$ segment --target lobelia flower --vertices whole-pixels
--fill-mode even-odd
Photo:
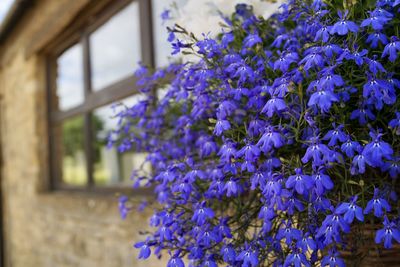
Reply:
[[[192,217],[192,221],[197,222],[197,223],[199,226],[204,225],[207,219],[210,219],[214,217],[214,213],[212,209],[207,207],[205,201],[203,201],[200,206],[194,212],[194,213]]]
[[[304,64],[304,68],[306,71],[312,68],[317,67],[322,68],[325,64],[325,62],[322,56],[319,52],[315,51],[310,53],[302,59],[299,63],[300,64]]]
[[[377,48],[379,43],[385,45],[388,43],[388,39],[387,39],[386,35],[380,32],[374,32],[376,33],[369,34],[367,39],[366,42],[366,43],[370,43],[371,48]]]
[[[285,239],[285,243],[288,245],[289,245],[293,242],[291,241],[300,240],[302,237],[302,233],[300,230],[291,227],[291,223],[289,220],[287,223],[283,223],[283,228],[280,228],[277,233],[276,235],[276,239],[279,240]]]
[[[168,267],[185,267],[185,265],[181,258],[177,257],[173,257],[168,261],[167,266]]]
[[[383,29],[385,24],[391,20],[392,19],[381,15],[380,15],[378,11],[376,10],[372,12],[369,12],[370,15],[371,16],[366,19],[363,20],[360,26],[363,27],[371,26],[374,30],[381,30]]]
[[[258,254],[256,250],[253,249],[246,244],[247,248],[237,255],[236,260],[242,262],[241,266],[244,267],[253,267],[257,266],[259,262],[258,258]]]
[[[379,244],[383,241],[384,245],[385,248],[389,249],[393,247],[392,242],[394,238],[399,244],[400,242],[400,231],[398,225],[397,225],[393,222],[389,221],[389,220],[386,215],[384,218],[384,223],[383,221],[384,229],[380,229],[376,232],[375,241],[378,245]]]
[[[383,171],[388,172],[391,178],[397,178],[400,173],[400,158],[398,157],[397,157],[392,160],[384,163],[384,165],[382,168]]]
[[[262,40],[258,34],[249,34],[243,41],[243,46],[246,48],[250,48],[257,44],[263,43],[262,42]]]
[[[313,182],[317,194],[320,195],[321,195],[327,190],[331,190],[334,186],[333,182],[327,174],[325,174],[325,169],[320,167],[315,173],[311,176],[314,182],[314,184]]]
[[[147,242],[139,242],[134,245],[135,248],[140,248],[140,250],[138,258],[141,259],[146,259],[150,256],[151,252],[151,250],[149,246],[148,247]]]
[[[282,98],[276,97],[271,97],[273,98],[269,99],[263,108],[261,112],[264,113],[266,113],[268,117],[272,117],[275,113],[278,113],[287,109],[287,106],[285,102]]]
[[[350,202],[346,202],[342,203],[336,208],[336,212],[339,214],[344,214],[344,219],[347,223],[351,224],[356,217],[360,222],[364,221],[364,218],[362,208],[356,205],[357,200],[358,196],[354,196]]]
[[[224,132],[230,129],[231,127],[231,126],[228,120],[217,120],[213,133],[218,136],[219,136]]]
[[[371,166],[374,167],[380,167],[384,165],[383,159],[391,159],[393,154],[393,150],[389,144],[381,140],[382,138],[382,134],[373,132],[370,132],[370,136],[372,137],[373,141],[365,146],[362,153],[365,158],[366,163]]]
[[[310,235],[311,234],[307,233],[303,235],[303,238],[297,241],[296,246],[297,248],[302,250],[303,251],[309,251],[307,250],[315,251],[317,248],[316,242],[314,240]]]
[[[225,185],[223,189],[226,193],[227,196],[230,197],[237,194],[238,192],[238,186],[235,180],[234,179],[230,179]]]
[[[235,250],[234,250],[232,245],[225,245],[221,248],[221,252],[220,252],[222,256],[224,261],[228,263],[233,264],[236,259],[236,254]]]
[[[343,50],[341,47],[335,44],[331,44],[331,43],[322,47],[322,49],[325,55],[330,59],[335,55],[342,54]]]
[[[282,133],[277,132],[273,127],[268,126],[265,130],[264,134],[262,135],[257,144],[258,147],[259,145],[260,150],[266,153],[270,152],[272,148],[277,148],[282,147],[285,143],[284,144],[284,139],[281,134]]]
[[[371,111],[369,108],[365,108],[363,107],[353,111],[350,116],[350,118],[351,120],[358,119],[358,121],[360,125],[365,125],[368,121],[369,120],[375,120],[376,118],[376,117]]]
[[[285,261],[283,266],[285,267],[292,266],[298,267],[305,266],[311,266],[311,265],[304,253],[299,252],[295,252],[288,255]]]
[[[315,42],[319,40],[322,40],[323,43],[326,43],[329,39],[330,35],[329,32],[328,27],[324,26],[325,27],[322,27],[317,31],[315,36],[314,41]]]
[[[361,149],[362,149],[361,145],[356,141],[352,141],[350,137],[348,135],[346,139],[346,140],[341,146],[341,151],[345,153],[347,157],[353,158],[355,154],[355,152],[360,150]]]
[[[309,162],[311,158],[312,159],[315,166],[319,166],[323,164],[325,161],[325,159],[331,152],[327,146],[321,143],[320,142],[318,138],[314,137],[311,140],[311,145],[307,147],[307,149],[305,154],[301,159],[303,163]]]
[[[341,11],[338,11],[338,15],[340,19],[340,20],[333,25],[330,29],[330,33],[333,34],[337,33],[339,35],[346,35],[349,31],[354,32],[358,32],[358,28],[357,24],[351,21],[345,19],[348,13],[347,9],[343,14]]]
[[[298,58],[298,57],[297,53],[282,53],[277,61],[274,62],[274,70],[280,69],[282,72],[287,72],[291,64],[297,62]]]
[[[327,112],[329,111],[331,107],[333,102],[338,102],[339,100],[337,96],[332,92],[328,90],[323,90],[321,89],[311,95],[307,105],[310,106],[316,106],[320,108],[321,112]]]
[[[120,215],[122,219],[126,219],[127,215],[128,215],[131,208],[127,206],[127,203],[129,200],[127,196],[121,196],[119,199],[119,203],[118,208],[119,206]]]
[[[400,50],[400,41],[398,37],[392,35],[390,43],[387,44],[384,49],[382,54],[382,58],[389,56],[389,60],[392,62],[393,62],[397,59],[398,53]]]
[[[335,146],[338,142],[339,140],[342,144],[347,138],[347,137],[345,133],[344,134],[342,130],[344,127],[344,125],[340,125],[333,130],[329,130],[327,134],[321,139],[324,140],[329,140],[328,146]]]
[[[304,175],[301,168],[296,168],[295,170],[296,174],[294,175],[289,176],[285,184],[287,189],[288,188],[294,188],[298,194],[302,194],[306,191],[305,190],[309,189],[313,186],[313,182],[312,178],[308,175]]]
[[[383,198],[379,195],[379,190],[380,189],[376,188],[374,190],[374,197],[368,202],[366,207],[364,210],[364,214],[369,214],[373,209],[374,211],[374,216],[378,217],[379,218],[383,216],[384,214],[383,209],[388,212],[391,211],[391,208],[388,202]]]
[[[321,266],[338,267],[344,267],[346,266],[344,260],[338,257],[341,255],[336,251],[337,250],[332,249],[330,251],[329,249],[329,254],[323,257],[322,261],[321,262]]]
[[[377,56],[375,55],[374,54],[373,59],[365,58],[367,65],[368,63],[369,69],[374,75],[378,74],[378,72],[386,72],[386,71],[383,67],[381,63],[380,63],[376,60]]]

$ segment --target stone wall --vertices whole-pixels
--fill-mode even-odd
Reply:
[[[125,221],[120,220],[117,208],[117,199],[115,195],[97,195],[85,193],[59,192],[49,192],[46,186],[48,179],[46,106],[45,65],[41,49],[67,26],[90,0],[38,0],[22,19],[12,33],[0,47],[0,123],[2,151],[4,160],[0,175],[4,198],[4,213],[2,217],[5,223],[5,234],[7,267],[41,267],[82,266],[86,267],[153,266],[164,266],[157,260],[147,262],[137,261],[137,251],[131,246],[139,237],[138,230],[143,228],[147,223],[149,214],[135,214]]]

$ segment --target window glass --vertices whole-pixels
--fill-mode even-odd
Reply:
[[[153,0],[152,4],[154,40],[155,56],[155,62],[157,67],[164,67],[168,65],[168,59],[171,55],[172,50],[171,45],[167,40],[168,36],[168,32],[166,28],[168,23],[163,23],[161,16],[162,12],[167,9],[171,11],[172,16],[179,16],[179,8],[185,5],[188,0]]]
[[[92,73],[92,91],[98,91],[113,83],[129,76],[133,74],[138,65],[137,63],[141,60],[139,13],[138,1],[134,1],[90,35],[90,46]]]
[[[94,141],[93,147],[95,156],[94,157],[94,179],[95,185],[103,186],[108,185],[132,184],[131,177],[133,170],[142,168],[144,173],[149,172],[150,168],[148,164],[143,165],[144,162],[147,155],[141,152],[127,151],[129,152],[119,153],[115,147],[109,148],[106,146],[107,142],[107,137],[110,131],[117,128],[118,119],[115,118],[115,114],[129,106],[131,106],[141,100],[141,96],[137,95],[120,101],[120,104],[115,104],[106,106],[96,109],[93,113]]]
[[[62,183],[69,185],[79,186],[87,184],[88,179],[87,176],[86,161],[84,149],[84,131],[83,127],[84,123],[84,119],[82,115],[74,118],[68,119],[63,122],[61,127],[62,143],[61,151],[62,173]]]
[[[58,109],[64,111],[83,103],[84,99],[84,90],[82,45],[80,44],[76,44],[70,48],[65,51],[57,60],[57,82],[56,80],[57,88],[56,92],[58,103]]]

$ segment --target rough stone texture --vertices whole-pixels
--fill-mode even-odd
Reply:
[[[1,183],[4,193],[4,213],[2,217],[5,222],[5,234],[7,267],[72,267],[82,266],[86,267],[153,266],[164,266],[156,259],[149,262],[137,261],[137,251],[132,248],[132,244],[139,239],[138,230],[146,226],[149,214],[135,214],[125,221],[119,219],[116,196],[93,195],[82,193],[52,192],[46,191],[46,184],[48,180],[46,118],[45,64],[44,58],[40,51],[47,42],[58,35],[90,0],[38,0],[19,23],[13,32],[0,47],[0,123],[2,151],[4,161],[1,170]],[[54,21],[58,22],[50,27],[47,35],[41,30]]]

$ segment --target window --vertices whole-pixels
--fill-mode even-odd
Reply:
[[[131,171],[135,168],[142,167],[143,171],[150,171],[149,166],[143,164],[146,154],[139,151],[132,151],[122,154],[113,149],[106,148],[106,140],[109,130],[115,127],[116,122],[113,118],[112,102],[121,102],[128,106],[140,100],[142,96],[138,92],[133,74],[140,61],[153,66],[153,46],[152,12],[151,2],[147,0],[122,1],[99,0],[92,3],[56,41],[49,45],[47,70],[48,82],[49,121],[51,181],[52,188],[59,189],[90,190],[106,190],[131,186]]]

